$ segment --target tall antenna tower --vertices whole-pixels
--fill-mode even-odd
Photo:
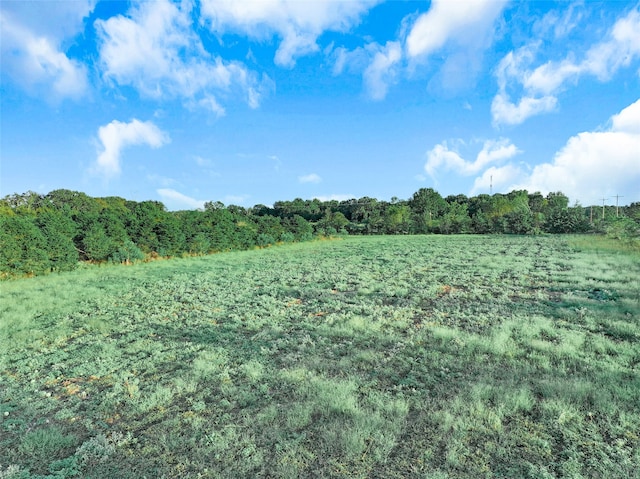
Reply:
[[[492,174],[490,177],[490,195],[492,195]]]

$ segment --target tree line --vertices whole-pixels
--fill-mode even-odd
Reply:
[[[132,201],[117,197],[91,197],[81,192],[62,189],[43,195],[32,192],[9,195],[0,200],[0,277],[41,274],[75,269],[80,261],[126,263],[157,257],[196,255],[269,246],[278,243],[307,241],[319,236],[398,234],[518,234],[607,232],[622,237],[637,237],[640,226],[640,202],[621,207],[594,207],[570,206],[568,197],[560,192],[545,195],[519,190],[504,194],[470,196],[458,195],[442,196],[432,188],[421,188],[408,200],[393,198],[389,202],[367,197],[342,201],[301,200],[279,201],[272,206],[258,205],[248,208],[208,201],[202,210],[169,211],[158,201]]]

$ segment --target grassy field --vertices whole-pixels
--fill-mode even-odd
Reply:
[[[0,478],[302,478],[640,478],[640,255],[585,238],[485,236],[352,238],[124,267],[93,267],[65,274],[0,283]]]

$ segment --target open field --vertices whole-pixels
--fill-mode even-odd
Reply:
[[[489,236],[350,237],[352,238],[124,267],[93,267],[68,273],[0,283],[0,478],[63,477],[109,478],[254,478],[342,477],[367,478],[640,478],[640,254],[602,247],[592,248],[590,238]]]

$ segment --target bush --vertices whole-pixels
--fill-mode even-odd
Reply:
[[[189,253],[194,254],[207,254],[209,251],[211,246],[211,242],[205,233],[199,232],[192,238],[188,242],[188,247]]]
[[[289,232],[283,232],[279,240],[285,243],[291,243],[295,241],[295,237],[293,233]]]
[[[613,220],[606,228],[607,236],[611,238],[619,241],[635,249],[635,248],[640,249],[640,227],[634,220],[624,217]]]
[[[112,263],[121,263],[128,264],[136,261],[143,260],[145,257],[144,253],[130,240],[127,240],[113,253],[109,259]]]
[[[265,247],[276,243],[275,239],[271,235],[263,233],[262,233],[258,235],[256,243],[257,243],[257,246],[261,247]]]
[[[629,218],[622,217],[616,219],[609,224],[606,229],[607,235],[611,238],[619,240],[640,239],[640,227],[636,222]]]

